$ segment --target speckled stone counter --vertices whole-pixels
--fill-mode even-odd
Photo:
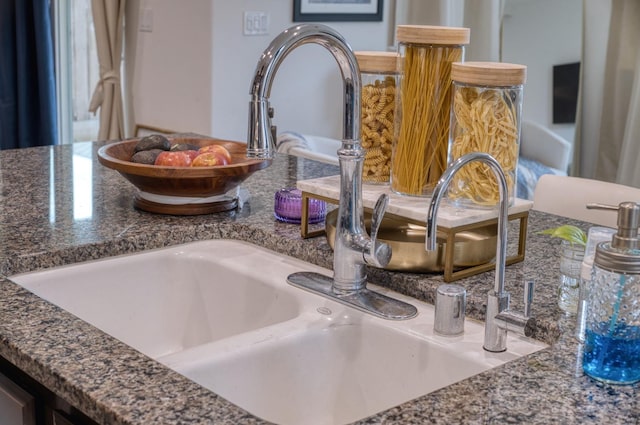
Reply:
[[[95,159],[99,144],[81,144],[0,152],[0,273],[5,277],[22,272],[205,239],[226,238],[245,240],[331,269],[332,251],[323,237],[301,240],[298,226],[279,223],[273,219],[273,194],[278,188],[295,185],[296,180],[338,174],[335,167],[286,156],[276,158],[270,167],[253,175],[244,184],[252,196],[241,210],[204,216],[178,217],[151,214],[133,209],[134,187],[112,170],[102,167]],[[535,337],[550,344],[548,348],[401,405],[359,422],[363,424],[483,424],[487,423],[550,424],[635,424],[640,423],[639,386],[611,386],[597,383],[582,374],[580,345],[573,339],[574,322],[556,307],[557,241],[537,233],[541,230],[572,221],[532,211],[530,215],[525,262],[507,267],[507,285],[514,309],[522,309],[522,279],[535,278],[537,285],[533,311],[539,322]],[[264,423],[259,419],[53,305],[42,300],[5,278],[0,279],[0,355],[100,424],[241,424]],[[399,273],[371,270],[370,281],[431,303],[438,285],[443,282],[441,275]],[[485,294],[493,286],[493,271],[458,281],[468,290],[468,316],[483,321]]]

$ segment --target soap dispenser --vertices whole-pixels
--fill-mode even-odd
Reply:
[[[640,381],[640,308],[640,239],[638,239],[638,229],[640,222],[640,203],[624,202],[618,205],[618,229],[610,242],[602,242],[597,245],[592,273],[592,280],[588,290],[587,303],[585,342],[583,358],[583,369],[586,374],[597,380],[614,384],[631,384]]]

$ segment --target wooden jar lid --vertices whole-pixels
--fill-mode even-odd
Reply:
[[[525,84],[526,78],[526,65],[496,62],[452,62],[451,79],[454,81],[464,83],[491,86],[512,86]]]
[[[398,42],[407,43],[444,45],[464,45],[469,43],[470,39],[470,28],[437,26],[415,25],[398,25],[396,31],[396,35]]]
[[[357,51],[354,52],[361,72],[378,73],[393,73],[397,72],[397,63],[398,55],[396,52],[378,51]]]

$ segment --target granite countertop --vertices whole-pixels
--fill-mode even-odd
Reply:
[[[273,219],[273,193],[281,187],[294,186],[297,180],[338,174],[337,167],[288,156],[278,156],[270,167],[253,175],[244,184],[251,196],[241,210],[201,216],[180,217],[151,214],[133,208],[134,187],[118,174],[100,165],[95,157],[101,143],[81,144],[3,151],[0,156],[0,355],[100,424],[249,424],[263,421],[22,288],[5,278],[17,273],[204,239],[225,238],[245,240],[331,269],[333,254],[324,237],[301,240],[299,226],[280,223]],[[548,343],[550,347],[401,405],[359,422],[363,424],[462,424],[495,423],[542,424],[636,424],[640,421],[639,386],[614,386],[597,383],[581,373],[581,347],[573,337],[574,319],[565,315],[556,307],[557,241],[537,233],[543,229],[573,221],[534,211],[530,212],[525,261],[507,267],[507,285],[514,309],[522,309],[522,279],[535,278],[537,286],[533,310],[539,324],[534,337]],[[440,274],[394,273],[374,269],[370,271],[370,281],[427,302],[433,302],[435,290],[443,281]],[[468,316],[483,321],[485,294],[493,285],[493,271],[456,281],[468,289]],[[586,223],[572,222],[586,228]]]

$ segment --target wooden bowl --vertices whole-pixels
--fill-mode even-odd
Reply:
[[[231,154],[232,164],[224,166],[196,167],[177,167],[140,164],[129,161],[139,140],[133,139],[109,144],[99,148],[98,157],[100,164],[117,171],[140,190],[135,199],[135,206],[144,210],[160,213],[183,215],[202,214],[222,211],[234,208],[237,204],[236,200],[226,195],[256,171],[266,168],[271,164],[271,160],[246,159],[246,147],[245,143],[224,140],[182,137],[168,137],[171,143],[187,143],[200,147],[215,144],[224,146]]]

